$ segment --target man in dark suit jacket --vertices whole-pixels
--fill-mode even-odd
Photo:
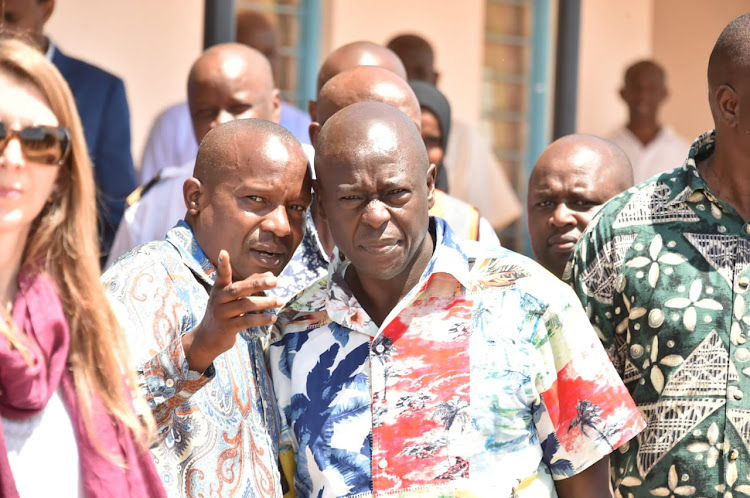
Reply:
[[[81,118],[88,148],[94,167],[95,178],[100,192],[99,201],[101,247],[105,255],[111,244],[125,208],[125,197],[137,186],[130,146],[131,144],[129,110],[122,80],[95,66],[63,54],[43,33],[43,27],[54,11],[55,0],[4,0],[3,24],[28,33],[57,67],[70,86]]]

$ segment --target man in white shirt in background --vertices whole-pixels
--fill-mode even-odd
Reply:
[[[152,125],[143,154],[139,178],[141,184],[146,184],[163,169],[167,167],[181,165],[196,158],[199,143],[195,139],[187,101],[185,101],[173,105],[161,112]],[[281,55],[277,32],[268,17],[255,11],[245,10],[237,13],[237,25],[236,39],[238,43],[242,43],[259,51],[266,57],[271,65],[275,84],[280,86],[281,69]],[[282,100],[281,107],[280,124],[292,132],[302,144],[310,144],[308,130],[310,119],[307,113]]]
[[[665,72],[659,64],[650,60],[642,60],[628,67],[624,77],[624,85],[620,92],[621,97],[628,107],[629,115],[628,123],[607,138],[622,148],[628,156],[632,164],[635,184],[637,184],[655,175],[681,166],[687,156],[690,146],[689,142],[677,135],[671,127],[659,122],[658,111],[668,96]]]
[[[211,47],[202,54],[193,65],[188,78],[187,93],[195,140],[198,144],[210,130],[220,124],[237,119],[259,118],[278,123],[280,111],[280,91],[275,87],[269,62],[260,51],[238,43],[228,43]],[[183,165],[169,167],[162,171],[159,179],[141,192],[142,197],[126,210],[112,246],[105,268],[109,266],[122,255],[139,245],[154,240],[161,240],[174,225],[183,218],[187,209],[183,197],[183,184],[193,173],[195,155]]]

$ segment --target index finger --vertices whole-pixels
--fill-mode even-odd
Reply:
[[[229,256],[226,250],[220,250],[217,263],[217,274],[214,288],[222,289],[232,284],[232,273]]]

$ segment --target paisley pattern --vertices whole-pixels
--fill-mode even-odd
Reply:
[[[688,496],[750,497],[750,342],[750,310],[747,305],[750,280],[750,227],[732,207],[717,199],[701,177],[695,163],[713,154],[715,135],[710,131],[696,140],[683,167],[655,177],[616,197],[602,208],[579,243],[566,272],[618,370],[649,427],[611,459],[614,485],[617,497]]]
[[[102,276],[110,298],[123,327],[140,374],[140,387],[151,407],[158,425],[158,438],[151,451],[169,496],[200,497],[236,496],[259,497],[281,497],[281,490],[276,443],[278,439],[278,414],[260,340],[267,332],[263,330],[248,330],[241,332],[234,347],[217,358],[204,374],[189,370],[180,338],[199,323],[206,309],[208,292],[214,281],[215,269],[197,244],[188,225],[181,222],[167,234],[166,241],[151,242],[136,249],[122,258]]]
[[[268,355],[282,418],[281,450],[294,450],[297,458],[295,489],[297,497],[403,496],[438,497],[469,496],[556,497],[553,480],[575,475],[636,435],[645,425],[570,289],[536,264],[503,248],[489,252],[476,243],[458,243],[451,229],[440,218],[431,218],[431,231],[437,247],[418,284],[401,301],[380,328],[370,318],[344,282],[343,275],[349,263],[336,256],[327,276],[288,302],[273,329]]]

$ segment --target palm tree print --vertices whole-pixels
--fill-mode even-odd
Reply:
[[[465,430],[466,426],[472,423],[472,419],[468,411],[469,403],[462,399],[458,396],[454,396],[451,401],[443,402],[438,403],[436,410],[432,417],[434,419],[438,419],[443,425],[446,432],[452,428],[455,423],[460,424],[462,433]]]
[[[571,422],[568,431],[575,427],[579,427],[584,435],[590,437],[586,430],[588,428],[593,429],[598,435],[597,439],[605,441],[614,452],[614,448],[608,440],[613,435],[613,431],[605,426],[603,430],[600,430],[595,426],[602,421],[601,416],[601,408],[597,405],[588,400],[582,400],[578,402],[576,407],[577,415]],[[618,432],[615,429],[614,433]]]

